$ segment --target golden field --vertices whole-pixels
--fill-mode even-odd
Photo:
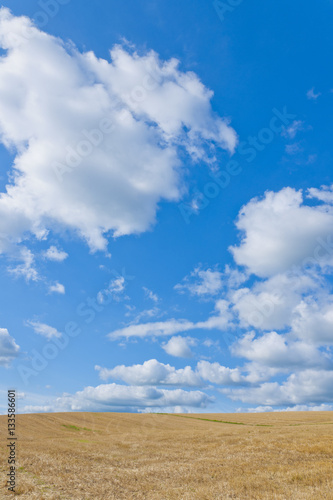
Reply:
[[[17,449],[18,463],[16,497],[24,499],[90,499],[170,499],[181,500],[206,499],[290,499],[294,500],[319,499],[333,499],[333,412],[283,412],[285,413],[172,415],[156,414],[80,413],[17,415]],[[6,490],[7,458],[7,416],[1,416],[1,498],[14,497]]]

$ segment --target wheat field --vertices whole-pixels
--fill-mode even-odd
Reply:
[[[197,414],[185,415],[161,414],[81,413],[35,414],[17,416],[17,484],[15,497],[26,499],[90,499],[170,499],[181,500],[206,499],[296,499],[333,499],[332,457],[333,412],[286,412],[281,413],[241,414]],[[7,459],[6,440],[6,416],[1,416],[1,498],[14,497],[6,488]]]

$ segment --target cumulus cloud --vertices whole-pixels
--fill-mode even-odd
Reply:
[[[303,192],[290,188],[285,188],[278,192],[266,192],[263,199],[255,198],[242,208],[236,226],[242,232],[243,236],[239,246],[230,247],[237,265],[246,266],[249,271],[260,277],[269,277],[286,271],[297,265],[302,265],[303,261],[311,258],[321,265],[333,264],[333,245],[325,240],[333,233],[333,208],[329,205],[308,206],[303,203]]]
[[[55,328],[44,323],[43,323],[36,321],[27,321],[27,325],[32,327],[34,329],[35,333],[39,334],[45,337],[50,340],[53,338],[58,338],[62,336],[62,334]]]
[[[200,361],[197,365],[197,369],[198,373],[203,379],[215,384],[222,385],[236,385],[241,384],[243,385],[246,381],[246,379],[239,368],[229,368],[221,365],[217,362],[211,363],[207,361]]]
[[[311,404],[321,405],[332,402],[333,395],[329,386],[333,369],[331,349],[333,337],[333,303],[332,286],[329,277],[332,271],[333,242],[331,236],[333,230],[332,189],[329,185],[319,188],[311,188],[305,193],[287,187],[276,193],[266,192],[264,197],[251,200],[241,211],[236,226],[242,231],[240,244],[231,248],[236,263],[245,267],[247,272],[255,275],[248,286],[229,287],[226,296],[230,304],[229,309],[234,315],[233,323],[243,330],[242,337],[231,346],[231,354],[246,361],[238,374],[246,383],[246,387],[221,389],[222,392],[233,399],[258,405],[260,410],[265,407],[285,406],[293,408]],[[281,374],[289,375],[287,379],[281,382]],[[311,204],[307,204],[307,199],[311,199]]]
[[[254,282],[251,287],[239,288],[229,294],[229,299],[233,305],[232,309],[238,316],[240,324],[243,328],[252,327],[262,330],[283,329],[290,325],[296,313],[296,309],[302,300],[305,294],[314,295],[322,290],[322,282],[314,273],[308,272],[298,273],[284,273],[278,274],[266,280]]]
[[[260,373],[260,367],[253,365],[242,367],[231,368],[224,366],[217,362],[211,362],[204,360],[198,362],[195,368],[188,366],[178,369],[168,364],[159,363],[156,359],[151,359],[143,363],[130,366],[120,365],[110,369],[101,367],[97,365],[95,368],[99,373],[100,378],[105,381],[111,379],[125,382],[130,385],[145,386],[172,386],[195,387],[205,386],[209,382],[217,386],[242,386],[259,383],[269,379],[270,374],[267,374],[267,367]]]
[[[158,204],[162,200],[174,201],[180,198],[183,188],[181,177],[181,149],[193,159],[214,163],[214,148],[223,148],[233,153],[237,141],[235,133],[226,120],[215,115],[211,107],[212,92],[203,85],[195,73],[181,71],[177,60],[162,61],[154,51],[141,55],[115,45],[110,52],[110,60],[98,59],[93,52],[80,53],[74,46],[34,28],[27,17],[14,17],[7,8],[0,8],[0,47],[5,51],[0,64],[0,141],[15,153],[11,181],[0,198],[0,233],[9,235],[13,241],[20,242],[29,234],[44,239],[50,231],[67,229],[76,233],[87,242],[91,250],[106,249],[108,235],[121,236],[145,231],[154,223]]]
[[[19,354],[19,348],[14,339],[10,335],[7,329],[3,328],[0,328],[0,366],[8,367],[10,365],[11,361],[15,359]]]
[[[162,413],[178,413],[182,414],[189,413],[195,413],[195,409],[177,405],[179,406],[169,407],[148,408],[140,409],[137,411],[140,413],[157,413],[155,412]]]
[[[206,296],[215,295],[221,290],[222,286],[222,273],[218,271],[209,269],[205,270],[201,269],[198,267],[191,272],[189,276],[185,277],[182,283],[176,285],[174,288],[180,292],[184,292],[184,290],[188,290],[192,295],[201,296]]]
[[[312,188],[308,189],[308,197],[313,199],[317,199],[327,204],[333,205],[333,185],[328,186],[324,185],[319,189],[317,188]]]
[[[245,411],[249,413],[272,412],[291,411],[333,411],[333,405],[324,404],[319,405],[297,405],[288,407],[281,409],[277,409],[270,406],[260,406],[253,408],[248,408],[245,410],[241,408],[236,411],[241,412]]]
[[[50,246],[44,253],[44,257],[48,260],[59,262],[61,262],[67,258],[68,256],[69,255],[65,252],[61,250],[60,250],[55,246]]]
[[[193,357],[193,353],[190,346],[195,346],[198,340],[191,337],[173,336],[168,342],[162,344],[162,347],[168,354],[176,357],[189,358]]]
[[[281,384],[274,382],[265,383],[257,387],[252,387],[232,389],[223,389],[224,393],[229,395],[233,400],[238,399],[245,403],[264,405],[277,406],[284,405],[309,404],[309,402],[316,404],[329,403],[333,401],[333,371],[308,369],[300,372],[291,374],[286,381]]]
[[[163,347],[169,354],[183,356],[192,354],[187,338],[176,334],[197,330],[218,330],[230,335],[229,351],[240,361],[237,367],[224,366],[218,362],[200,361],[193,372],[204,383],[215,384],[215,388],[233,399],[268,406],[306,404],[314,402],[321,404],[329,401],[329,394],[320,403],[309,394],[307,400],[304,388],[302,398],[293,400],[290,387],[294,387],[294,380],[301,384],[303,374],[316,377],[319,372],[329,374],[333,368],[331,352],[333,325],[333,302],[332,285],[328,278],[332,270],[333,242],[330,235],[333,228],[331,188],[324,186],[319,189],[309,189],[305,195],[300,191],[286,188],[277,193],[267,192],[263,198],[251,200],[241,211],[237,225],[242,231],[240,244],[232,248],[236,263],[245,267],[245,272],[238,268],[227,267],[223,273],[217,273],[215,308],[206,320],[196,322],[185,319],[175,319],[126,326],[109,334],[110,339],[125,337],[172,336],[170,340],[164,343]],[[196,280],[190,281],[188,276],[177,288],[183,290],[187,288],[196,295],[204,296],[207,290],[205,277],[198,266],[194,272]],[[316,200],[307,206],[305,196]],[[281,377],[289,377],[282,383]]]
[[[255,339],[255,333],[247,333],[231,347],[233,354],[254,362],[261,366],[265,366],[269,368],[276,368],[280,371],[285,371],[298,370],[310,367],[329,368],[333,369],[333,364],[331,360],[317,349],[311,344],[299,341],[288,341],[285,335],[279,334],[276,332],[269,332]]]
[[[65,288],[63,284],[57,282],[49,286],[49,293],[54,293],[65,294]]]
[[[223,274],[223,280],[226,285],[227,289],[236,289],[242,284],[248,280],[249,276],[248,272],[246,271],[231,267],[230,265],[226,265]]]
[[[63,411],[139,411],[145,408],[176,407],[183,406],[189,408],[206,408],[208,404],[212,402],[212,398],[200,391],[186,391],[182,389],[175,389],[171,390],[152,387],[129,386],[113,384],[103,384],[96,387],[87,387],[73,395],[65,394],[61,397],[57,399],[55,407]]]
[[[178,370],[168,364],[159,363],[155,358],[150,360],[146,361],[141,365],[139,364],[130,366],[120,365],[112,369],[102,368],[96,365],[95,369],[99,371],[100,379],[105,380],[111,379],[120,380],[132,385],[142,386],[147,385],[170,385],[194,387],[203,385],[203,383],[199,376],[194,372],[190,366]]]
[[[313,298],[308,298],[300,302],[295,309],[291,325],[292,334],[296,337],[318,345],[333,345],[333,295],[327,295],[320,300],[316,300]]]

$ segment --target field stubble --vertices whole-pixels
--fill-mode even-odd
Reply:
[[[195,500],[234,499],[282,500],[333,499],[332,458],[333,412],[286,412],[286,413],[178,415],[150,414],[88,413],[17,415],[17,450],[18,462],[16,497],[23,499],[54,500],[80,499],[84,500],[103,499]],[[6,416],[1,416],[1,425],[1,498],[8,498],[14,495],[6,491],[7,455],[6,444]]]

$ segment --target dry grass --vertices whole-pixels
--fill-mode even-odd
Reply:
[[[332,457],[333,413],[327,412],[194,415],[186,416],[152,414],[76,413],[21,415],[17,418],[18,453],[17,496],[23,499],[104,499],[170,499],[181,500],[206,499],[292,499],[333,499]],[[14,496],[6,491],[6,417],[2,416],[1,421],[1,498]],[[210,421],[214,420],[243,423],[243,425]]]

